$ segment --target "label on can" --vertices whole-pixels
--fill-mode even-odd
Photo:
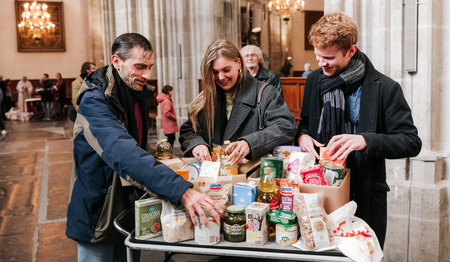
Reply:
[[[296,243],[298,238],[297,231],[297,225],[295,224],[289,225],[277,224],[276,227],[276,243],[282,245],[287,246],[291,246],[291,245]]]
[[[326,161],[324,161],[323,164],[323,172],[326,178],[329,185],[339,187],[343,181],[344,167],[345,166]]]
[[[197,244],[204,245],[212,245],[217,244],[220,240],[220,224],[216,221],[212,215],[208,214],[207,216],[208,222],[208,227],[206,227],[203,223],[202,219],[198,215],[196,216],[198,223],[198,224],[195,228],[195,241]]]

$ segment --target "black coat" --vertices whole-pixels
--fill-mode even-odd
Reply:
[[[385,159],[395,159],[415,156],[419,154],[422,144],[412,118],[410,109],[405,99],[400,86],[397,82],[375,70],[371,62],[367,60],[365,77],[361,89],[359,126],[358,133],[364,137],[368,148],[350,154],[347,160],[347,165],[351,170],[351,189],[350,196],[358,205],[356,215],[366,221],[374,230],[382,247],[385,239],[387,213],[387,192],[389,188],[386,182],[386,176]],[[322,106],[322,100],[320,95],[318,82],[322,69],[317,69],[308,76],[306,83],[300,121],[296,137],[296,141],[301,134],[308,134],[316,140]]]
[[[258,72],[255,77],[259,81],[267,83],[275,87],[280,93],[282,98],[283,98],[283,92],[281,83],[280,78],[275,72],[270,70],[263,67],[262,64],[259,64],[259,68]]]
[[[212,143],[222,145],[224,140],[229,140],[232,142],[239,140],[245,140],[249,145],[251,153],[245,157],[251,159],[257,158],[267,153],[271,153],[274,146],[292,144],[296,131],[296,121],[286,104],[277,90],[272,85],[267,85],[264,90],[261,101],[261,110],[265,128],[259,132],[258,125],[257,99],[259,88],[263,83],[258,81],[248,73],[246,78],[237,91],[234,101],[232,110],[229,121],[227,120],[226,111],[225,92],[219,87],[216,88],[217,92],[217,99],[215,106],[214,135],[213,133]],[[192,156],[192,150],[199,145],[206,145],[211,149],[203,111],[200,111],[198,115],[198,131],[196,134],[189,119],[180,128],[180,140],[181,148],[187,156]]]

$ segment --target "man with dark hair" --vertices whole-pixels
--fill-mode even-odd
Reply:
[[[319,158],[316,148],[328,145],[332,160],[347,158],[347,166],[351,171],[350,198],[358,204],[356,216],[364,219],[375,232],[382,248],[385,240],[387,217],[387,191],[385,159],[395,159],[415,156],[420,152],[422,144],[412,118],[411,111],[403,95],[401,87],[398,83],[376,70],[366,55],[357,48],[358,35],[357,26],[345,13],[338,12],[325,15],[311,27],[308,39],[313,46],[319,68],[311,73],[306,81],[300,121],[295,141],[304,149]]]
[[[45,73],[40,81],[40,86],[41,87],[36,90],[41,96],[41,102],[43,109],[44,113],[44,117],[43,120],[46,121],[50,121],[51,119],[51,115],[52,103],[53,99],[52,90],[53,86],[52,81],[49,80],[49,75]]]
[[[66,235],[78,243],[78,261],[125,261],[124,237],[114,229],[113,220],[126,208],[132,206],[142,190],[146,192],[166,199],[174,205],[183,204],[196,226],[195,213],[198,213],[204,223],[208,223],[204,210],[208,211],[219,221],[218,213],[222,212],[221,208],[212,200],[192,189],[193,184],[185,180],[169,168],[157,161],[146,151],[148,126],[149,100],[152,94],[147,87],[147,82],[150,78],[150,70],[153,65],[153,50],[151,44],[144,36],[134,33],[127,33],[117,37],[112,47],[112,64],[98,69],[85,79],[76,98],[79,106],[78,114],[74,127],[74,158],[77,177],[68,209]],[[120,177],[133,185],[125,187],[121,185]]]
[[[78,106],[76,103],[76,95],[78,94],[79,90],[80,89],[85,77],[96,70],[96,68],[95,63],[89,62],[84,62],[82,65],[81,70],[81,74],[75,78],[75,79],[72,83],[72,103],[76,111],[77,109],[78,111]]]

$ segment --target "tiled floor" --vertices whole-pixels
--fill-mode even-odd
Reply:
[[[9,121],[5,122],[8,132],[6,136],[0,136],[0,261],[36,261],[40,262],[63,261],[68,262],[77,260],[76,243],[66,237],[65,232],[67,205],[69,201],[69,191],[73,166],[72,153],[72,135],[73,123],[68,120],[43,122],[32,118],[29,122]],[[177,254],[169,261],[262,261],[246,259]],[[164,253],[144,251],[141,256],[141,261],[164,261]],[[149,137],[150,142],[156,146],[157,141],[154,130]],[[182,153],[177,145],[174,151],[178,156]]]

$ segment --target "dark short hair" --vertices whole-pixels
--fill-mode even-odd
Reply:
[[[90,66],[93,65],[95,66],[95,63],[89,62],[85,62],[82,64],[81,71],[80,70],[81,74],[87,74],[87,70],[90,70]]]
[[[173,90],[173,87],[169,85],[165,85],[162,89],[162,92],[165,94],[169,94],[169,92]]]
[[[49,75],[46,73],[42,74],[45,75],[48,79]]]
[[[116,38],[112,46],[112,54],[117,56],[121,59],[125,61],[131,56],[130,52],[134,47],[138,47],[142,48],[144,52],[153,52],[152,46],[149,40],[140,34],[136,33],[125,33]]]

